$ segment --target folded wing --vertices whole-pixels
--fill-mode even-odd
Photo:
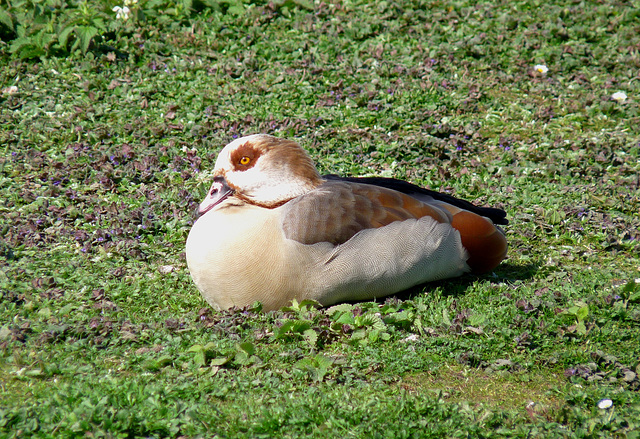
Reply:
[[[451,195],[429,190],[402,180],[380,177],[343,177],[333,174],[323,176],[330,181],[346,181],[355,183],[366,184],[383,187],[397,191],[427,202],[431,200],[441,201],[446,203],[491,219],[494,224],[505,225],[509,224],[504,210],[496,208],[477,206],[465,200],[457,198]]]
[[[305,244],[327,242],[337,245],[345,243],[360,231],[384,227],[395,222],[430,217],[438,223],[448,224],[460,233],[462,244],[467,251],[469,256],[467,263],[474,272],[485,272],[494,269],[506,255],[507,243],[502,231],[496,227],[490,219],[423,193],[422,199],[376,184],[366,184],[337,180],[328,180],[316,189],[287,203],[282,216],[282,225],[286,238]]]

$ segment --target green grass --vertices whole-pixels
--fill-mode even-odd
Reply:
[[[84,52],[85,42],[44,45],[31,33],[29,45],[16,48],[17,33],[0,20],[0,192],[0,437],[638,437],[640,412],[640,191],[640,4],[632,2],[407,2],[255,3],[237,9],[237,2],[194,3],[192,13],[171,2],[142,2],[140,15],[125,24],[106,23]],[[184,258],[184,243],[218,151],[233,138],[258,131],[296,139],[311,153],[323,173],[392,176],[507,210],[511,224],[505,228],[510,247],[508,259],[491,274],[430,284],[382,301],[316,310],[304,303],[268,315],[255,308],[219,313],[210,310],[191,282]],[[67,10],[41,9],[45,20],[81,16],[71,1]],[[546,76],[533,71],[536,63],[550,67]],[[610,98],[617,90],[627,93],[624,103]],[[613,400],[611,409],[597,408],[601,399]],[[30,16],[14,15],[13,25]]]

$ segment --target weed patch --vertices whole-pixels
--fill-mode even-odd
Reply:
[[[626,1],[587,5],[558,2],[461,2],[446,4],[411,0],[392,2],[196,2],[144,1],[121,3],[11,0],[0,11],[0,437],[86,436],[125,437],[637,437],[639,410],[640,234],[640,138],[638,9]],[[297,139],[309,152],[323,173],[395,177],[508,211],[509,258],[492,273],[425,285],[381,301],[338,305],[325,310],[305,301],[268,314],[258,305],[218,313],[208,307],[191,282],[183,253],[194,209],[210,185],[210,173],[219,149],[235,137],[260,132]]]

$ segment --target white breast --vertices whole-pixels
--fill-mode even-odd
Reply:
[[[347,300],[365,300],[392,294],[423,282],[457,276],[468,270],[465,261],[467,257],[458,233],[447,224],[439,224],[429,217],[394,223],[384,227],[361,231],[343,244],[337,246],[327,243],[307,245],[285,238],[279,216],[283,208],[267,209],[249,205],[212,210],[197,221],[189,234],[186,251],[189,270],[204,298],[215,308],[224,309],[234,306],[242,307],[260,300],[264,310],[278,309],[293,300],[314,299],[325,305]]]
[[[205,299],[215,308],[224,309],[234,306],[246,306],[259,299],[266,308],[277,300],[278,278],[283,269],[284,256],[281,244],[282,240],[277,238],[277,221],[272,211],[254,206],[246,205],[210,211],[196,221],[189,234],[186,245],[187,261],[192,278]]]

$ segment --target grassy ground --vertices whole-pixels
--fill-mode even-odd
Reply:
[[[638,437],[640,429],[640,216],[640,5],[636,2],[451,2],[406,0],[397,2],[259,3],[238,8],[238,2],[217,3],[191,15],[176,6],[136,17],[90,41],[85,55],[81,44],[34,54],[0,42],[0,261],[0,437]],[[220,148],[234,137],[259,131],[294,138],[310,151],[324,173],[392,176],[507,210],[511,223],[506,228],[510,257],[492,274],[427,285],[386,301],[315,310],[302,303],[269,315],[250,309],[221,313],[210,311],[188,277],[183,250],[195,205],[209,186],[207,175]],[[626,92],[627,100],[612,99],[615,92]],[[533,68],[537,63],[549,67],[545,74]]]

